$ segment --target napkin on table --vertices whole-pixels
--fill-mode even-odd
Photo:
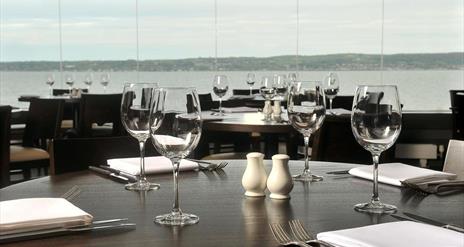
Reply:
[[[363,227],[326,232],[317,234],[317,239],[328,242],[338,247],[414,247],[435,246],[462,247],[464,244],[464,234],[444,228],[410,221],[402,221],[398,222],[394,222],[367,226]]]
[[[167,158],[163,156],[155,156],[151,157],[145,157],[145,174],[152,174],[165,173],[172,172],[173,168],[171,161]],[[121,158],[117,159],[110,159],[106,161],[110,167],[132,175],[136,176],[140,174],[140,158]],[[198,163],[187,160],[181,160],[179,167],[180,171],[184,171],[193,170],[198,168]]]
[[[432,170],[408,165],[400,163],[386,163],[382,164],[379,164],[378,176],[379,182],[388,184],[396,186],[402,186],[401,181],[406,181],[412,183],[417,183],[429,181],[434,181],[441,180],[446,181],[455,179],[457,177],[455,174],[436,171]],[[371,180],[373,179],[373,166],[362,166],[360,167],[352,168],[349,172],[351,175]]]
[[[81,225],[87,225],[91,223],[93,218],[91,215],[82,210],[63,198],[28,198],[24,199],[10,200],[0,202],[0,235],[48,229],[62,227],[69,227]]]

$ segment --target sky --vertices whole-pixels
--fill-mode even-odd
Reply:
[[[218,8],[217,31],[218,57],[254,56],[261,57],[295,54],[297,41],[296,8],[297,0],[217,0]],[[61,0],[62,30],[62,51],[64,60],[123,60],[136,58],[136,35],[135,0]],[[314,55],[342,53],[359,53],[378,54],[381,50],[381,0],[299,0],[299,55]],[[138,0],[139,10],[139,54],[141,60],[152,59],[171,59],[214,56],[215,42],[214,0]],[[464,51],[464,0],[385,0],[384,49],[385,54],[408,53],[424,53]],[[58,0],[0,0],[0,61],[14,61],[59,60],[59,50]]]

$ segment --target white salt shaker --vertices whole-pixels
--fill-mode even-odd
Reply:
[[[253,152],[248,154],[247,155],[247,166],[242,178],[242,185],[246,191],[244,196],[255,197],[260,197],[265,196],[265,193],[267,177],[266,171],[265,171],[263,162],[264,154],[257,152]]]
[[[277,100],[276,101],[275,99],[274,104],[272,108],[272,116],[275,118],[281,117],[280,116],[282,112],[281,107],[281,101]]]
[[[290,198],[289,194],[293,188],[293,182],[292,178],[290,174],[288,163],[289,159],[289,156],[284,154],[277,154],[272,156],[273,165],[267,181],[267,187],[271,193],[269,198],[276,199],[288,199]]]

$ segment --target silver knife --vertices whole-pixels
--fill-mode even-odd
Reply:
[[[418,215],[406,212],[403,212],[403,214],[415,220],[432,225],[433,225],[456,231],[459,232],[464,233],[464,228],[459,227],[454,225],[444,223],[431,219]]]
[[[111,166],[105,165],[100,165],[99,168],[107,170],[124,177],[128,178],[130,181],[131,182],[136,182],[138,179],[136,175],[133,175],[116,169],[109,167]]]
[[[122,176],[111,171],[98,167],[93,166],[89,166],[89,169],[100,174],[106,175],[110,177],[114,178],[118,180],[126,183],[130,182],[134,182],[137,181],[124,176]]]
[[[349,170],[342,170],[340,171],[334,171],[326,172],[326,174],[332,174],[336,175],[343,174],[349,174]]]

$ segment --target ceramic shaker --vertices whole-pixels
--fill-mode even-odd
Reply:
[[[246,191],[244,195],[251,197],[260,197],[265,196],[265,193],[267,177],[266,171],[265,171],[263,162],[264,154],[257,152],[253,152],[248,154],[247,155],[247,166],[242,178],[242,185]]]
[[[293,188],[293,181],[290,173],[288,164],[289,156],[284,154],[277,154],[272,156],[273,165],[267,181],[267,185],[268,189],[271,193],[269,198],[276,199],[286,199],[290,198],[289,194]]]

